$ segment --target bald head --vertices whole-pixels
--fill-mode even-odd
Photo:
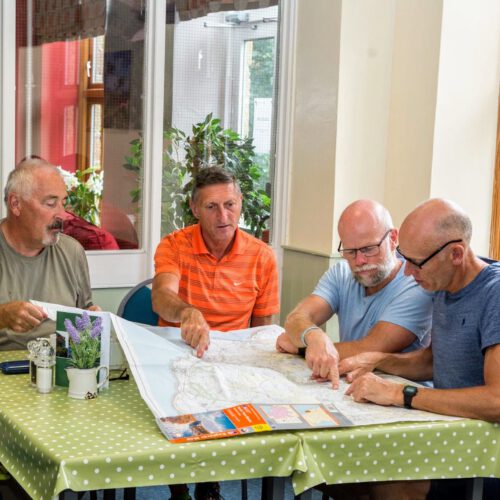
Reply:
[[[434,247],[441,245],[447,241],[461,239],[468,245],[470,243],[472,232],[472,227],[471,220],[460,206],[453,202],[445,199],[435,198],[422,203],[407,216],[402,225],[400,231],[400,239],[402,243],[411,245],[411,241],[421,241],[425,246]]]
[[[369,238],[373,234],[382,233],[392,228],[393,224],[392,219],[388,211],[384,206],[377,202],[372,200],[358,200],[347,206],[341,215],[338,224],[338,231],[342,240],[346,237],[344,235],[354,228],[356,228],[367,234]]]

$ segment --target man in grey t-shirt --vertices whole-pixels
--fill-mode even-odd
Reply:
[[[92,302],[88,267],[84,250],[76,240],[61,234],[64,216],[64,205],[67,195],[64,180],[57,169],[42,159],[29,159],[22,162],[10,173],[5,190],[5,201],[7,208],[7,217],[0,222],[0,350],[22,349],[30,339],[45,335],[54,331],[54,324],[46,321],[46,313],[39,307],[28,301],[32,299],[94,310],[98,309]]]

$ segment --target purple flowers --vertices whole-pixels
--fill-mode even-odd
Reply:
[[[94,320],[90,333],[91,338],[98,338],[100,335],[102,331],[102,319],[103,318],[99,317]]]
[[[100,337],[103,329],[102,318],[97,316],[92,322],[87,312],[83,312],[81,317],[76,317],[73,324],[70,319],[65,319],[64,324],[69,336],[69,344],[72,362],[75,367],[85,369],[94,367],[100,355]]]
[[[84,311],[81,317],[76,317],[75,320],[75,324],[77,329],[81,331],[85,330],[89,327],[91,323],[90,318],[87,312]]]
[[[64,323],[66,330],[69,334],[72,340],[75,344],[79,344],[80,342],[80,338],[79,333],[75,327],[71,322],[69,319],[64,319]]]

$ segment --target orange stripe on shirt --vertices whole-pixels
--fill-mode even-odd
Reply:
[[[211,328],[222,330],[244,329],[248,327],[252,316],[268,316],[279,312],[278,277],[275,258],[272,249],[266,244],[241,230],[237,230],[235,243],[230,252],[219,261],[200,245],[201,227],[197,224],[170,234],[163,238],[158,247],[155,256],[155,273],[172,273],[179,276],[179,298],[200,310]],[[160,325],[170,324],[160,318]]]

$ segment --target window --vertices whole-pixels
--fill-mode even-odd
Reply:
[[[167,205],[172,206],[172,174],[164,160],[168,144],[164,134],[174,126],[189,133],[193,124],[201,122],[211,113],[224,129],[230,129],[243,138],[249,135],[261,155],[269,155],[259,187],[277,200],[273,190],[276,99],[276,76],[272,83],[272,94],[259,94],[253,85],[258,52],[272,42],[275,68],[277,63],[279,14],[294,9],[278,9],[278,0],[256,0],[245,2],[200,0],[194,12],[188,3],[171,0],[81,0],[74,2],[56,0],[15,0],[0,4],[0,22],[3,35],[0,39],[0,109],[1,173],[3,184],[14,164],[27,155],[41,156],[73,173],[82,172],[91,167],[104,174],[99,227],[109,232],[119,242],[120,250],[87,252],[93,287],[131,286],[152,275],[154,250],[159,241],[161,224],[173,219],[168,214]],[[257,136],[256,116],[271,117],[270,136],[264,139]],[[255,7],[247,10],[231,10],[248,6]],[[213,12],[214,5],[224,10]],[[282,210],[278,204],[272,210]]]
[[[241,225],[259,237],[268,238],[274,163],[274,138],[276,99],[276,61],[279,19],[278,2],[251,2],[258,8],[261,4],[267,7],[233,11],[240,3],[226,0],[223,11],[207,13],[203,10],[185,7],[185,2],[172,2],[171,17],[167,26],[170,42],[166,46],[166,65],[165,72],[166,88],[172,87],[171,97],[166,96],[164,127],[166,144],[164,159],[163,190],[162,234],[166,234],[192,221],[189,210],[182,201],[190,186],[191,174],[197,163],[204,166],[219,164],[223,155],[220,151],[226,145],[225,167],[234,170],[237,177],[242,170],[249,172],[252,185],[244,195],[245,200]],[[209,2],[211,11],[216,8],[215,2]],[[234,147],[238,151],[233,155],[227,152]],[[240,182],[245,189],[246,182]]]
[[[81,50],[81,66],[79,86],[80,117],[79,122],[80,153],[78,167],[82,170],[92,167],[103,169],[103,133],[104,81],[105,35],[84,39],[80,42]]]

